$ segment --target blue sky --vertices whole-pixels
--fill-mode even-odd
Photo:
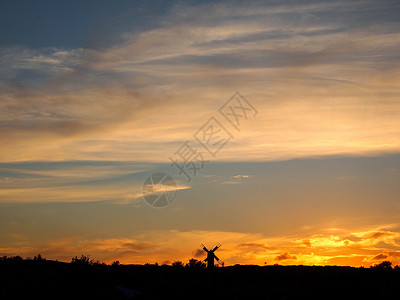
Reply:
[[[227,263],[340,264],[371,265],[383,257],[400,262],[399,244],[400,116],[399,93],[400,61],[399,3],[395,1],[254,1],[247,2],[182,1],[5,1],[0,12],[0,210],[1,219],[0,255],[34,256],[39,252],[50,258],[66,260],[76,255],[88,254],[105,261],[119,260],[128,263],[163,262],[193,257],[200,243],[225,243],[221,255]],[[175,177],[178,194],[170,206],[159,210],[149,206],[142,197],[143,181],[154,172],[165,172]],[[209,162],[189,182],[170,161],[186,141]],[[205,150],[195,136],[212,116],[220,123],[231,138],[215,157]],[[219,110],[238,91],[254,109],[237,127],[222,116]]]
[[[1,35],[1,46],[21,45],[31,48],[56,47],[64,48],[95,47],[109,46],[125,26],[138,31],[156,26],[156,19],[170,7],[172,1],[120,1],[116,4],[108,1],[9,1],[3,1],[0,16],[2,24]]]

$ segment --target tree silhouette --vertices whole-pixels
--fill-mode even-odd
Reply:
[[[117,260],[115,261],[113,261],[111,265],[115,267],[115,266],[119,266],[120,264],[121,263]]]
[[[185,266],[184,265],[182,261],[176,261],[172,263],[172,264],[173,267],[177,267],[181,268]]]
[[[36,261],[42,261],[47,259],[43,258],[42,258],[41,254],[37,254],[39,255],[35,256],[33,260]]]
[[[205,268],[206,266],[207,265],[203,262],[193,258],[191,259],[190,259],[188,263],[187,262],[186,267],[199,269],[201,268]]]
[[[24,259],[20,256],[2,256],[0,259],[0,261],[5,262],[12,262],[21,261]]]
[[[373,266],[373,268],[385,270],[392,270],[392,263],[389,261],[382,261],[381,263]]]

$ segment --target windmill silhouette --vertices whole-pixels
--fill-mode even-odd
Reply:
[[[217,249],[221,247],[221,245],[215,246],[212,250],[208,250],[202,243],[203,250],[207,253],[207,257],[204,261],[208,262],[207,263],[207,268],[213,268],[214,266],[214,260],[215,258],[218,262],[219,260],[219,259],[214,253]]]

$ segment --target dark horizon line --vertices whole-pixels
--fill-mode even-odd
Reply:
[[[157,267],[191,268],[193,268],[189,264],[179,260],[172,262],[159,264],[158,262],[141,264],[133,263],[124,264],[116,260],[111,263],[108,263],[93,259],[89,259],[90,256],[86,256],[82,255],[80,259],[76,256],[71,258],[71,261],[66,261],[55,259],[42,258],[40,254],[39,254],[33,258],[29,257],[24,258],[18,255],[12,256],[8,256],[6,255],[0,256],[0,264],[5,263],[31,262],[40,263],[55,263],[77,265],[100,266],[114,266]],[[365,269],[372,269],[376,268],[387,269],[393,269],[400,270],[400,265],[393,265],[391,261],[385,260],[378,263],[370,265],[369,267],[344,265],[327,265],[309,264],[311,265],[297,264],[283,265],[278,263],[261,265],[255,264],[237,264],[231,265],[217,264],[214,268],[241,267],[261,267],[259,268],[268,267],[316,267],[327,268],[331,267],[342,268]],[[205,260],[200,260],[193,258],[188,261],[193,260],[198,262],[202,262]],[[181,263],[175,266],[174,263]]]

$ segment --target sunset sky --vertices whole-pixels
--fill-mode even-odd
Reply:
[[[212,248],[221,242],[217,255],[225,264],[337,265],[368,266],[387,260],[400,265],[400,1],[54,1],[2,1],[0,14],[0,255],[41,256],[66,261],[82,254],[109,263],[115,260],[132,264],[186,262],[191,258],[205,259],[200,243]],[[142,190],[146,178],[155,173],[169,174],[175,181],[176,196],[168,206],[154,208],[144,200]],[[197,170],[186,168],[189,178],[173,162],[185,145],[197,154]],[[224,140],[211,149],[202,144],[204,128],[218,129]]]

